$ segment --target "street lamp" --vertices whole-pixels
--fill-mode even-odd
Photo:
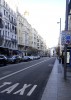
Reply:
[[[66,0],[66,16],[65,21],[66,19],[65,24],[65,30],[68,31],[68,5],[70,1],[71,0]]]
[[[60,24],[60,28],[59,31],[60,29],[59,41],[60,50],[59,55],[61,54],[61,17],[59,22],[56,23],[59,24]]]

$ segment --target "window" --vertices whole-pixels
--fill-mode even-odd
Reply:
[[[11,43],[10,42],[9,47],[11,47]]]
[[[39,42],[39,40],[36,41]]]
[[[15,18],[14,20],[14,24],[16,22]]]
[[[13,36],[12,34],[12,38],[13,40]]]
[[[6,12],[6,16],[8,17],[8,12]]]
[[[19,32],[20,34],[20,29]]]
[[[12,23],[13,21],[13,16],[12,18]]]
[[[1,29],[0,31],[0,36],[1,34]]]
[[[14,31],[14,26],[12,24],[12,28]]]
[[[8,26],[7,21],[5,24],[5,27],[7,30]]]
[[[0,17],[0,25],[2,23],[2,19]]]
[[[10,19],[10,14],[9,16],[9,21]]]
[[[4,35],[4,29],[3,31],[3,37]]]
[[[9,36],[9,31],[8,33],[8,38]]]
[[[39,46],[39,43],[36,44]]]
[[[11,23],[10,26],[10,31],[12,28],[11,27]]]
[[[5,35],[7,38],[7,31],[5,31]]]
[[[7,8],[7,4],[6,2],[6,6]]]
[[[8,30],[9,28],[9,22],[8,24]]]
[[[4,7],[5,5],[5,0],[4,2]]]
[[[38,48],[39,50],[39,47]]]
[[[15,44],[15,49],[16,47],[16,42]]]
[[[6,12],[4,9],[4,16]]]

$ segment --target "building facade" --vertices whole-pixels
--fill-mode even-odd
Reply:
[[[15,12],[11,9],[10,8],[7,3],[3,0],[0,0],[0,46],[6,48],[16,50],[17,48],[17,32],[16,25],[17,27],[16,17],[16,13],[13,13]]]
[[[22,51],[24,50],[25,41],[24,28],[24,19],[21,14],[17,11],[17,28],[18,40],[18,49]]]
[[[23,15],[22,15],[17,11],[17,34],[18,34],[18,49],[23,52],[24,54],[27,55],[27,52],[28,52],[30,46],[30,30],[31,30],[31,25],[28,23],[28,21],[23,17]],[[26,54],[25,53],[26,53]]]
[[[31,46],[32,48],[37,49],[37,35],[38,35],[36,30],[33,28],[32,27],[31,36]]]
[[[26,56],[29,52],[31,55],[32,51],[34,54],[34,50],[36,54],[37,53],[41,51],[46,51],[43,49],[47,47],[46,46],[42,38],[35,29],[31,27],[31,26],[26,19],[25,17],[24,19],[24,15],[23,17],[17,10],[17,13],[14,12],[5,1],[6,0],[0,0],[0,48],[5,48],[5,50],[7,49],[9,51],[16,50],[23,51],[21,52],[26,53]]]

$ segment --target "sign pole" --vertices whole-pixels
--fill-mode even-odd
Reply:
[[[66,81],[67,77],[67,64],[66,66],[67,58],[67,44],[65,44],[65,49],[64,60],[64,78]]]

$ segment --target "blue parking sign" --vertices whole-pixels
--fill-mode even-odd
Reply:
[[[66,40],[70,40],[70,35],[67,35],[66,38]]]

